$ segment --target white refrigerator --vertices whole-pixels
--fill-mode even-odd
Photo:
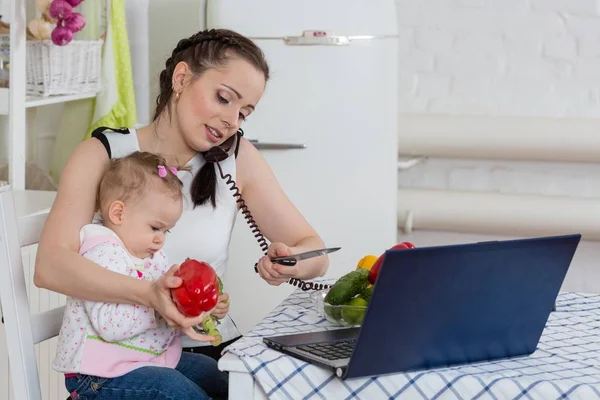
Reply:
[[[208,0],[206,12],[206,27],[233,29],[253,39],[264,51],[271,68],[271,78],[257,110],[243,126],[246,138],[253,140],[272,168],[287,195],[323,238],[328,247],[342,246],[341,250],[330,255],[330,266],[326,277],[336,278],[354,269],[359,259],[368,253],[378,255],[395,243],[397,236],[397,155],[398,108],[397,103],[398,47],[395,0]],[[286,284],[278,287],[270,286],[255,273],[253,265],[262,252],[241,213],[234,227],[225,283],[231,296],[231,314],[243,334],[280,303],[296,287]]]

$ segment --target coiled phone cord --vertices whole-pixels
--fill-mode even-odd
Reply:
[[[258,227],[247,206],[231,174],[225,174],[218,160],[214,160],[218,167],[221,178],[229,185],[229,189],[233,192],[233,196],[236,198],[236,202],[251,230],[265,255],[267,255],[268,243]],[[299,288],[304,291],[319,290],[331,288],[331,285],[305,281],[295,278],[291,278],[286,282]],[[255,273],[258,273],[257,262],[254,266]]]

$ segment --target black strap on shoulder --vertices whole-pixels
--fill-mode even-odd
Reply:
[[[93,130],[90,136],[97,139],[102,143],[106,150],[109,158],[109,160],[112,156],[112,154],[108,140],[103,132],[108,131],[115,132],[125,134],[129,134],[130,132],[128,128],[113,128],[101,126]]]

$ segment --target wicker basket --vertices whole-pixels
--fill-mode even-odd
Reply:
[[[41,96],[60,95],[72,95],[92,93],[98,93],[101,89],[101,64],[102,40],[93,41],[75,40],[64,46],[56,46],[49,40],[41,41],[27,41],[27,95]]]

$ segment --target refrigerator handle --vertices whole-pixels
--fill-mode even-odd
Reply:
[[[261,142],[256,139],[249,139],[249,142],[253,145],[259,150],[264,149],[278,150],[299,149],[303,149],[307,147],[307,144],[291,143],[273,143]]]
[[[252,39],[259,40],[283,40],[286,45],[295,46],[348,46],[352,41],[363,40],[370,40],[392,38],[397,38],[399,35],[365,35],[351,36],[335,35],[331,32],[327,31],[307,30],[300,35],[296,36],[274,37],[252,37]]]
[[[330,46],[345,46],[350,44],[350,40],[348,36],[332,35],[331,33],[324,31],[304,31],[302,35],[298,36],[287,36],[283,38],[286,45],[297,46],[323,45]]]

